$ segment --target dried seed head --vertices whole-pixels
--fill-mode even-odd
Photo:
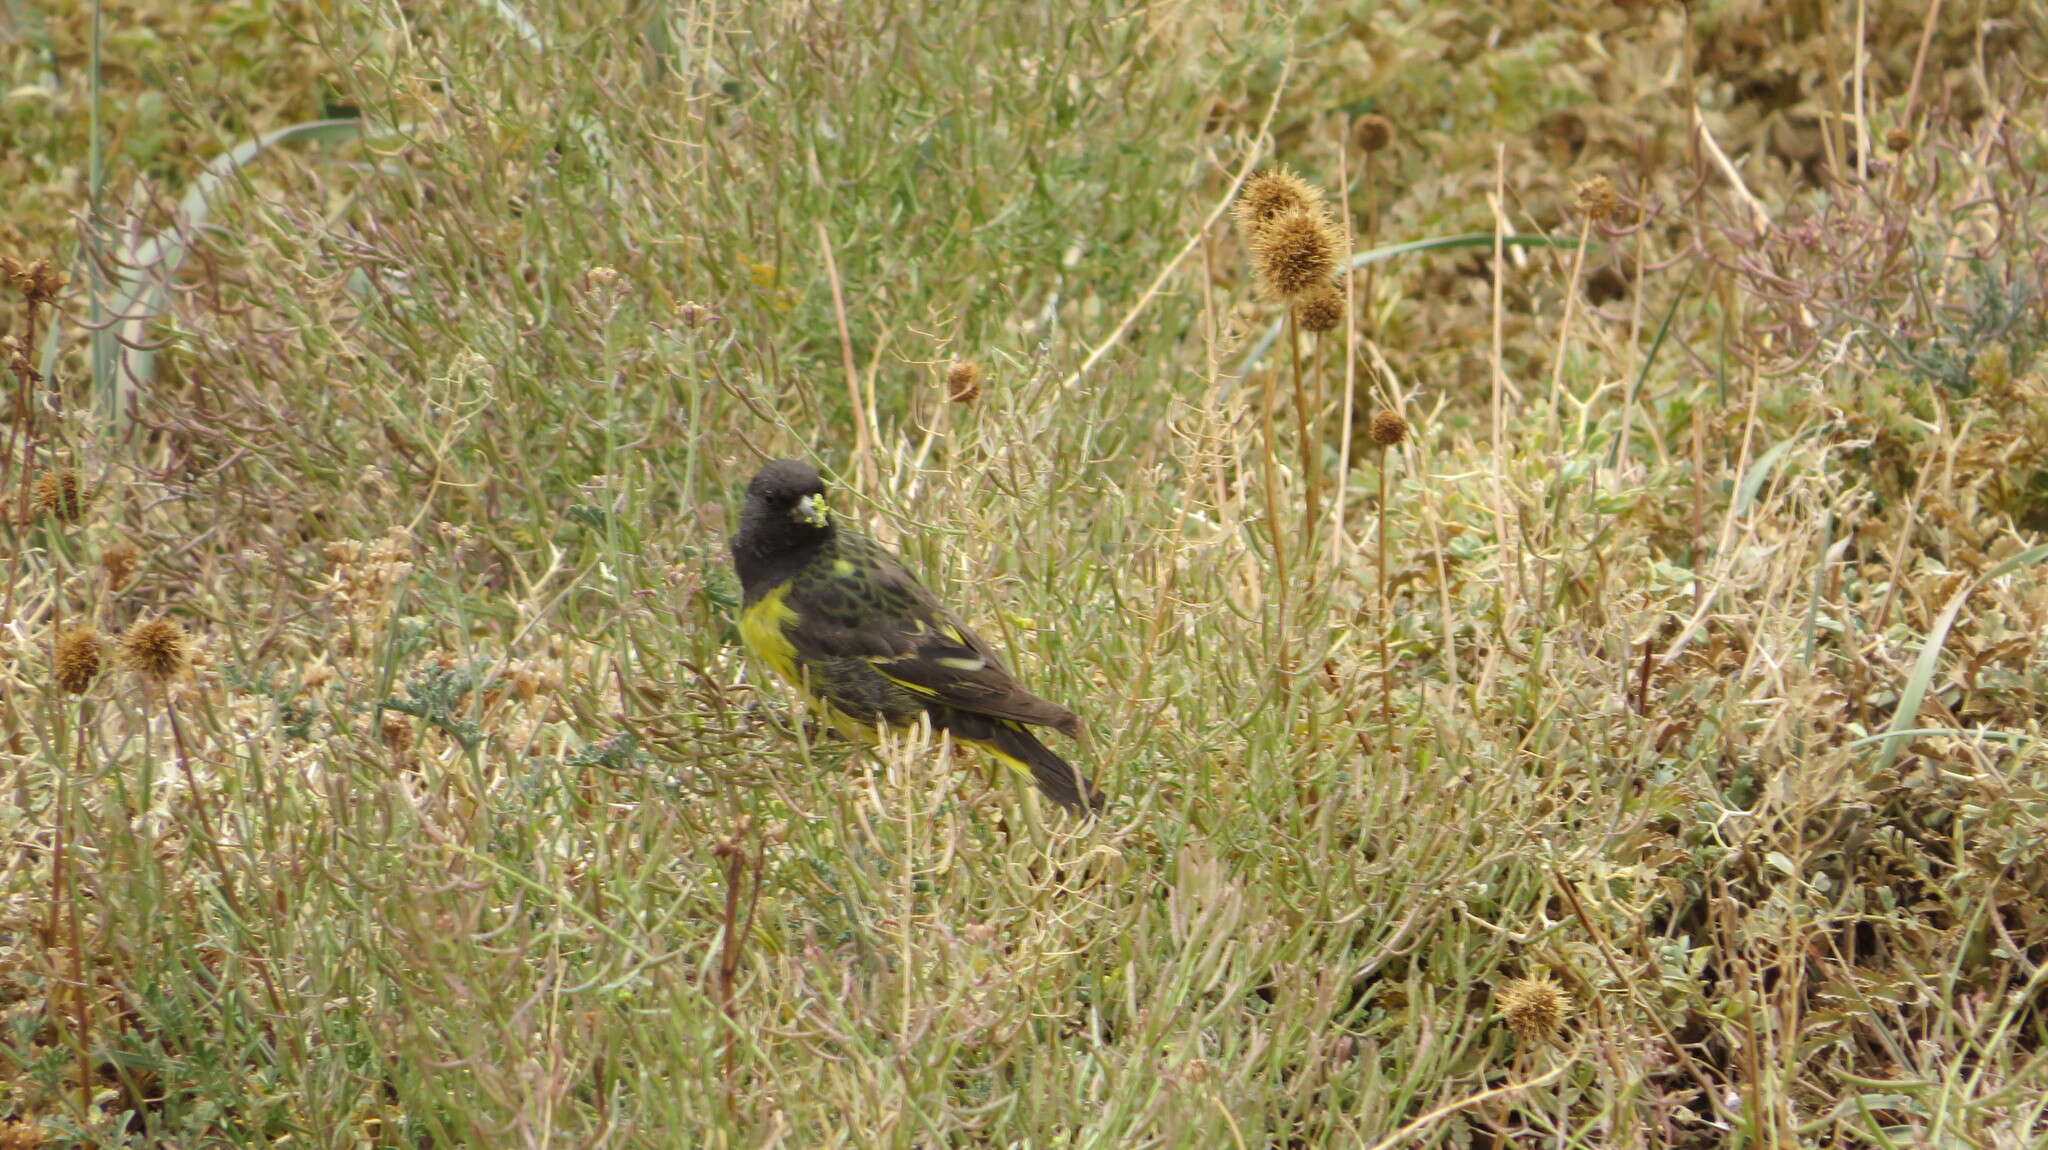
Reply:
[[[1888,130],[1884,138],[1885,145],[1892,152],[1896,154],[1902,154],[1908,151],[1913,143],[1913,135],[1909,128],[1902,126],[1895,126]]]
[[[1392,122],[1385,116],[1377,114],[1369,114],[1359,118],[1355,123],[1353,129],[1354,142],[1362,152],[1372,153],[1385,149],[1391,143],[1393,132]]]
[[[1301,210],[1313,212],[1321,209],[1324,193],[1285,167],[1276,167],[1255,172],[1246,182],[1232,208],[1234,218],[1249,240],[1266,223],[1290,211]]]
[[[74,524],[82,519],[86,505],[76,473],[68,469],[60,471],[43,473],[36,481],[33,494],[34,507],[38,514],[50,517],[66,524]]]
[[[123,538],[105,547],[100,554],[99,562],[106,574],[109,590],[118,591],[127,586],[140,560],[140,550],[132,543]]]
[[[1408,423],[1399,413],[1392,410],[1383,409],[1374,413],[1370,423],[1370,437],[1375,444],[1383,448],[1390,448],[1403,442],[1408,433]]]
[[[83,694],[99,674],[102,664],[100,636],[91,626],[79,626],[62,631],[54,642],[52,662],[54,682],[64,691],[71,694]]]
[[[1294,208],[1272,218],[1255,231],[1250,241],[1254,268],[1263,289],[1278,301],[1295,301],[1330,283],[1341,240],[1325,212],[1318,208]]]
[[[947,397],[953,403],[969,403],[980,396],[982,373],[978,364],[965,360],[954,360],[949,365],[945,374]]]
[[[1610,180],[1603,176],[1596,176],[1577,186],[1575,197],[1575,206],[1578,211],[1594,222],[1603,221],[1613,216],[1621,207],[1619,197]]]
[[[1497,1011],[1523,1043],[1545,1042],[1554,1038],[1563,1025],[1571,1004],[1568,996],[1560,985],[1545,975],[1514,980],[1496,991]]]
[[[55,271],[48,259],[38,259],[25,266],[5,257],[0,257],[0,273],[27,301],[31,307],[54,302],[65,284],[63,277]]]
[[[1319,334],[1334,330],[1342,323],[1345,313],[1344,293],[1334,285],[1326,282],[1320,289],[1311,292],[1295,303],[1294,314],[1296,321],[1303,330]]]
[[[188,665],[190,657],[189,639],[183,629],[173,620],[161,618],[139,621],[129,627],[120,640],[120,654],[125,666],[147,680],[161,682],[174,678]]]

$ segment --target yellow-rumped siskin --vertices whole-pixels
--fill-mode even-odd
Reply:
[[[1080,721],[1072,711],[1023,691],[987,644],[964,626],[881,544],[833,518],[824,501],[824,484],[814,468],[798,460],[776,460],[765,465],[752,479],[731,548],[744,599],[739,629],[746,646],[780,676],[821,704],[832,725],[850,737],[873,743],[880,723],[904,728],[927,718],[933,729],[987,751],[1033,780],[1047,797],[1077,812],[1098,809],[1101,794],[1070,764],[1035,738],[1030,726],[1049,726],[1071,736],[1079,733]]]

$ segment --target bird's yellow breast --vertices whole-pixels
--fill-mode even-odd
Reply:
[[[794,646],[786,634],[786,627],[796,619],[796,612],[785,602],[788,583],[774,589],[743,611],[740,620],[740,633],[746,647],[788,683],[801,687]]]
[[[812,698],[824,717],[849,740],[873,743],[877,737],[874,726],[849,717],[811,689],[797,663],[795,648],[785,630],[798,616],[786,601],[787,583],[765,595],[741,613],[740,634],[746,647],[788,683]]]

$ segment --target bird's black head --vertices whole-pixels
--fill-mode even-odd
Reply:
[[[815,469],[802,461],[785,459],[769,462],[749,482],[743,516],[748,523],[757,523],[764,527],[788,524],[801,528],[822,529],[829,525],[829,515],[823,500],[825,485]]]
[[[833,535],[830,515],[824,503],[824,483],[813,466],[798,460],[775,460],[762,467],[749,483],[737,533],[731,541],[732,554],[749,601],[767,589],[756,585],[770,579],[778,582]]]

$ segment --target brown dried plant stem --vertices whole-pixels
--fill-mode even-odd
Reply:
[[[1362,182],[1366,203],[1362,241],[1364,246],[1370,247],[1377,239],[1378,213],[1375,178],[1374,151],[1366,150],[1361,153]],[[1357,312],[1366,318],[1368,336],[1374,334],[1371,319],[1372,302],[1376,297],[1377,261],[1367,264],[1364,270],[1364,281]]]
[[[40,298],[32,292],[24,292],[26,308],[23,336],[14,362],[8,365],[9,372],[16,377],[15,399],[9,449],[1,460],[12,462],[15,455],[14,444],[21,443],[15,521],[19,528],[26,529],[34,512],[32,490],[34,467],[39,441],[34,410],[34,388],[37,381],[28,359],[37,339]],[[0,620],[12,620],[14,612],[15,589],[19,584],[18,572],[23,547],[10,548],[7,587],[4,606],[0,606]]]
[[[744,844],[752,823],[747,821],[730,837],[714,847],[714,858],[723,861],[726,883],[719,959],[713,982],[714,996],[726,1021],[726,1032],[722,1053],[726,1081],[728,1106],[732,1105],[737,1087],[735,1045],[738,1029],[734,1005],[734,990],[741,961],[752,926],[759,896],[761,868],[765,861],[765,852],[758,848],[750,854]],[[740,900],[751,862],[753,868],[751,890],[744,916],[740,912]]]
[[[90,986],[84,970],[84,950],[76,885],[72,879],[68,835],[73,819],[74,798],[70,778],[84,778],[84,746],[88,703],[81,700],[72,734],[76,767],[70,774],[59,772],[52,863],[52,897],[46,937],[54,943],[59,939],[57,924],[61,907],[68,922],[68,942],[70,953],[69,982],[76,997],[73,1003],[74,1048],[79,1086],[73,1117],[82,1123],[88,1121],[94,1080],[90,1060],[91,1013]]]
[[[1333,563],[1340,562],[1348,541],[1345,526],[1354,433],[1358,324],[1358,311],[1361,305],[1351,259],[1356,249],[1350,205],[1351,184],[1348,143],[1340,133],[1336,150],[1340,162],[1339,233],[1345,241],[1340,266],[1346,269],[1341,296],[1342,353],[1344,357],[1343,396],[1338,425],[1336,479],[1332,496],[1333,511],[1326,554]],[[1326,390],[1326,363],[1328,351],[1318,340],[1318,385]],[[1368,205],[1371,212],[1371,198],[1368,190]]]
[[[1712,1078],[1690,1055],[1616,955],[1607,934],[1595,922],[1585,909],[1572,883],[1553,862],[1547,868],[1548,876],[1585,932],[1593,941],[1604,963],[1618,984],[1664,1040],[1665,1048],[1693,1081],[1698,1084],[1702,1098],[1708,1101],[1716,1117],[1725,1121],[1732,1117],[1720,1092],[1721,1083]]]
[[[1276,459],[1274,427],[1277,385],[1274,373],[1267,371],[1262,391],[1261,422],[1263,489],[1266,524],[1272,550],[1278,603],[1276,612],[1275,673],[1284,697],[1291,694],[1291,655],[1289,649],[1289,572],[1287,551],[1278,502],[1279,472]]]
[[[1313,434],[1313,422],[1303,375],[1299,325],[1294,308],[1290,306],[1287,317],[1296,429],[1305,493],[1305,509],[1302,524],[1302,537],[1305,547],[1312,547],[1320,519],[1320,501],[1319,450]]]
[[[1938,26],[1943,5],[1942,0],[1930,0],[1920,39],[1917,48],[1901,122],[1908,130],[1912,130],[1919,109],[1918,100],[1932,38]],[[1900,162],[1894,164],[1887,183],[1886,197],[1895,201],[1901,197],[1907,164]]]
[[[1389,474],[1394,458],[1394,448],[1406,439],[1408,431],[1407,423],[1395,408],[1387,408],[1376,412],[1370,426],[1371,438],[1379,450],[1378,472],[1377,547],[1378,589],[1378,651],[1381,674],[1381,716],[1384,730],[1381,747],[1383,756],[1393,741],[1392,678],[1389,637],[1393,624],[1388,566]]]
[[[823,221],[817,221],[816,229],[830,286],[841,349],[842,367],[845,375],[855,426],[855,471],[867,492],[871,493],[879,486],[872,444],[872,413],[863,399],[850,334],[841,282],[829,233]]]
[[[1845,161],[1847,153],[1842,124],[1846,114],[1842,106],[1843,78],[1837,54],[1838,32],[1831,4],[1818,5],[1820,54],[1824,80],[1821,91],[1823,113],[1821,117],[1822,142],[1831,179],[1839,184],[1848,178]]]
[[[20,466],[20,510],[24,523],[30,509],[30,486],[36,445],[34,409],[34,386],[37,380],[29,360],[38,341],[40,312],[43,297],[32,289],[24,288],[25,310],[24,328],[16,348],[17,361],[9,366],[16,377],[15,412],[17,436],[26,436],[26,447]]]
[[[1505,187],[1505,144],[1496,144],[1493,190],[1488,200],[1494,223],[1492,252],[1489,368],[1491,445],[1489,468],[1491,513],[1494,520],[1496,542],[1508,567],[1500,582],[1503,599],[1495,629],[1504,640],[1517,614],[1516,607],[1522,596],[1522,575],[1520,558],[1512,558],[1510,549],[1513,538],[1508,510],[1510,500],[1507,492],[1506,409],[1507,376],[1505,368],[1504,289],[1507,261],[1505,239],[1508,229]]]
[[[1379,621],[1378,632],[1378,657],[1381,674],[1381,715],[1383,727],[1381,746],[1383,754],[1391,746],[1394,736],[1391,701],[1392,683],[1389,636],[1393,623],[1389,592],[1388,561],[1388,510],[1389,492],[1388,473],[1393,460],[1393,449],[1389,447],[1381,451],[1378,479],[1377,550]]]
[[[192,766],[188,743],[171,696],[169,683],[156,683],[155,687],[161,694],[165,714],[172,733],[180,770],[186,782],[206,851],[216,870],[222,897],[240,928],[248,931],[256,920],[249,915],[235,890],[228,864],[212,825],[207,794],[200,786]],[[280,1021],[286,1015],[283,998],[277,987],[268,963],[260,956],[251,954],[250,960],[262,983],[272,1011]],[[278,1027],[277,1031],[290,1045],[294,1057],[304,1058],[296,1032],[288,1028]]]
[[[1581,213],[1580,230],[1574,250],[1571,270],[1566,283],[1564,300],[1547,406],[1548,433],[1555,451],[1564,451],[1561,404],[1564,366],[1579,288],[1584,269],[1585,253],[1592,225],[1591,213]]]
[[[15,375],[14,410],[10,440],[20,445],[16,502],[17,507],[16,522],[26,525],[33,512],[32,484],[38,444],[37,423],[34,413],[34,377],[27,368],[25,354],[11,366],[10,374]],[[29,326],[32,331],[34,309],[31,305]],[[11,449],[6,457],[12,462],[16,453]]]

